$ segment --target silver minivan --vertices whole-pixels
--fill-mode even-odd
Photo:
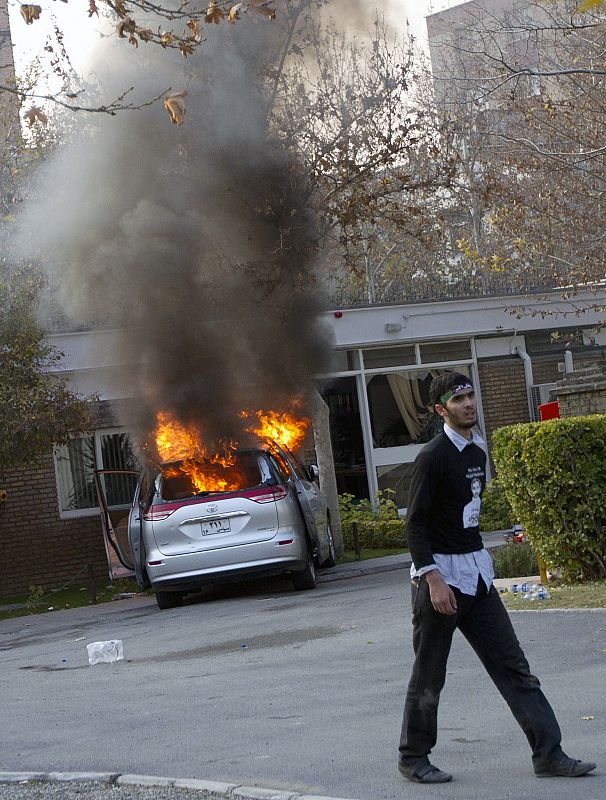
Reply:
[[[115,554],[125,568],[133,571],[141,588],[153,590],[160,610],[182,605],[184,594],[198,590],[209,583],[231,581],[250,577],[289,574],[296,589],[313,589],[316,584],[316,567],[335,565],[335,551],[327,503],[316,483],[318,472],[315,465],[305,469],[288,449],[272,442],[265,441],[259,445],[234,451],[228,465],[222,465],[202,459],[178,461],[147,467],[139,474],[130,508],[111,503],[115,487],[133,481],[137,472],[98,469],[96,482],[106,542],[110,556]],[[196,474],[213,475],[210,483],[196,479]]]

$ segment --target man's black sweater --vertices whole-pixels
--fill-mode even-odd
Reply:
[[[483,546],[478,524],[479,498],[474,500],[485,487],[486,454],[476,443],[470,443],[461,452],[443,431],[422,449],[414,462],[406,524],[407,538],[413,562],[417,570],[434,563],[433,553],[448,554],[468,553],[481,550]]]

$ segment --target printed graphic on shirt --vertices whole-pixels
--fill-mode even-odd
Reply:
[[[482,482],[479,476],[484,474],[481,467],[469,469],[467,476],[471,482],[470,486],[472,497],[471,501],[464,506],[463,511],[463,527],[468,528],[477,527],[479,524],[479,518],[481,506],[481,498]]]

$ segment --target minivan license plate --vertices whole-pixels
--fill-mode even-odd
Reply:
[[[228,519],[212,520],[200,523],[202,536],[217,534],[227,533],[231,532],[230,520]]]

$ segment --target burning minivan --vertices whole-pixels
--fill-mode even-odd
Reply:
[[[114,509],[107,500],[113,482],[128,479],[123,471],[99,470],[96,477],[106,539],[125,567],[133,571],[141,588],[153,590],[160,610],[180,606],[186,593],[194,592],[211,583],[231,581],[257,576],[289,575],[296,590],[313,589],[316,584],[316,567],[335,565],[335,551],[327,502],[316,484],[318,472],[315,466],[304,468],[286,446],[265,440],[255,446],[231,449],[226,457],[206,456],[179,459],[161,464],[149,463],[139,476],[130,509]]]

